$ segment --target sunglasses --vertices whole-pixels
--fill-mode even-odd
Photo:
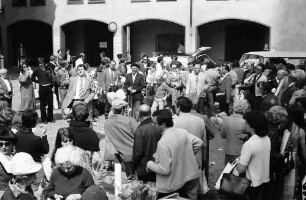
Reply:
[[[61,141],[64,143],[72,142],[72,139],[68,139],[66,140]]]
[[[1,149],[4,145],[5,146],[7,147],[11,145],[11,142],[0,142],[0,147]]]

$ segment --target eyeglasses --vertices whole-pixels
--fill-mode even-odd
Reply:
[[[11,145],[11,142],[0,142],[0,147],[1,149],[4,145],[5,146],[7,147]]]
[[[68,139],[66,140],[61,141],[64,143],[72,142],[72,139]]]

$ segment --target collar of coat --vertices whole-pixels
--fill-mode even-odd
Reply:
[[[148,124],[152,122],[153,122],[152,118],[150,117],[141,122],[139,126],[144,126],[142,125]]]

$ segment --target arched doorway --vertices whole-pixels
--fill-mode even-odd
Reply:
[[[65,45],[66,49],[70,49],[71,55],[76,56],[80,53],[85,53],[86,58],[86,62],[93,66],[100,66],[100,52],[102,51],[106,52],[107,56],[112,59],[113,55],[113,33],[108,30],[108,26],[106,23],[90,20],[80,20],[74,21],[69,23],[62,26],[63,34],[64,32],[64,37]]]
[[[164,20],[148,19],[149,20],[144,20],[131,23],[125,26],[124,27],[124,38],[123,42],[124,52],[128,51],[127,50],[127,43],[130,41],[130,50],[133,61],[139,61],[141,53],[146,53],[150,58],[153,52],[164,52],[162,53],[168,52],[172,53],[173,52],[177,52],[178,46],[181,40],[184,44],[185,38],[185,27],[176,23]],[[128,28],[129,26],[130,32],[130,40],[129,39]]]
[[[239,60],[239,59],[243,53],[253,51],[260,51],[264,50],[265,44],[269,45],[270,28],[264,25],[257,23],[249,21],[234,19],[225,19],[204,24],[198,27],[199,38],[198,42],[199,46],[209,46],[213,48],[209,51],[211,58],[216,61],[220,58],[229,61]]]
[[[38,57],[42,57],[48,60],[53,53],[52,40],[52,26],[46,23],[40,21],[32,20],[22,20],[24,21],[19,21],[7,27],[8,31],[7,37],[8,39],[8,61],[10,66],[17,66],[18,49],[22,43],[25,49],[27,58],[30,59],[34,59]]]

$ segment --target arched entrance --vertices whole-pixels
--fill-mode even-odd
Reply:
[[[225,19],[204,24],[198,27],[199,38],[198,42],[199,46],[211,46],[212,48],[209,53],[213,60],[217,61],[220,57],[221,58],[228,61],[240,60],[239,59],[243,53],[251,51],[260,51],[264,50],[265,44],[269,45],[270,28],[264,25],[257,23],[249,21],[234,19]]]
[[[185,27],[176,23],[162,20],[148,19],[149,20],[144,20],[131,23],[125,26],[124,27],[124,38],[123,42],[124,52],[128,51],[128,44],[130,41],[130,50],[133,62],[140,60],[140,53],[146,53],[150,58],[153,52],[177,52],[178,46],[181,40],[184,44],[185,38]],[[129,38],[128,30],[128,26],[130,29],[130,40]]]
[[[86,58],[86,62],[93,66],[100,66],[100,52],[102,51],[106,52],[107,56],[112,59],[113,55],[113,33],[108,30],[108,26],[106,23],[90,20],[79,20],[75,21],[69,23],[62,26],[62,30],[64,34],[64,38],[61,40],[65,42],[65,48],[71,50],[71,55],[76,56],[80,53],[85,53]]]
[[[26,53],[27,59],[35,59],[38,57],[42,57],[47,60],[53,54],[52,39],[52,26],[46,23],[40,21],[32,20],[22,20],[24,21],[19,21],[7,27],[8,32],[7,36],[8,42],[8,61],[10,66],[17,66],[18,49],[20,46],[22,43]]]

